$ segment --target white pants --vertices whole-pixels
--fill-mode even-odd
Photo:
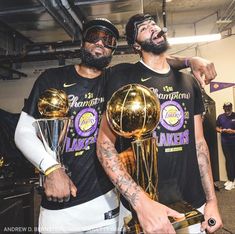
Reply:
[[[202,223],[197,223],[199,224],[196,224],[189,226],[185,228],[180,229],[175,232],[178,234],[201,234],[206,232],[200,232],[201,224]],[[120,205],[120,210],[119,217],[118,230],[121,231],[123,227],[124,224],[123,219],[124,221],[124,217],[131,215],[130,211],[125,208],[121,203]],[[204,205],[197,209],[202,213],[204,213],[204,209],[205,205]]]
[[[105,234],[116,234],[119,232],[117,231],[118,225],[118,221],[108,226],[103,227],[99,228],[92,229],[87,231],[81,232],[78,233],[81,234],[79,233],[83,234],[102,234],[100,233]]]
[[[110,225],[108,225],[104,227],[96,228],[86,231],[83,231],[79,232],[81,231],[71,232],[67,231],[64,233],[69,234],[102,234],[100,233],[105,234],[117,234],[118,232],[117,233],[118,222],[116,222]],[[42,233],[51,233],[51,232],[47,232],[45,231]],[[53,232],[54,233],[61,233],[59,232]]]
[[[104,218],[106,213],[112,214],[112,210],[119,208],[119,200],[116,191],[113,189],[105,194],[92,200],[82,204],[75,206],[63,209],[57,210],[49,210],[41,207],[39,217],[39,232],[43,234],[59,234],[63,233],[66,234],[75,233],[73,234],[82,233],[97,233],[101,234],[101,229],[103,233],[115,233],[117,230],[118,217],[118,213],[117,213],[109,218]]]

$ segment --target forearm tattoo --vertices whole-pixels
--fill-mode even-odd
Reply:
[[[139,187],[128,173],[125,167],[119,158],[118,154],[114,147],[113,143],[112,143],[108,141],[100,143],[97,146],[97,154],[100,161],[106,172],[109,176],[112,182],[118,189],[122,194],[130,203],[133,206],[135,206],[138,199],[138,196],[141,190],[141,188]]]
[[[212,199],[215,197],[214,190],[213,182],[211,172],[211,168],[209,158],[209,151],[207,145],[205,141],[201,141],[196,143],[197,156],[198,160],[199,167],[202,184],[206,197],[207,201]]]

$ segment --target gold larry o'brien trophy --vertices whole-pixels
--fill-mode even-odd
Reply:
[[[70,122],[70,118],[68,117],[69,105],[67,94],[64,91],[51,88],[43,92],[38,101],[38,110],[42,117],[41,119],[37,119],[34,123],[34,127],[35,127],[38,138],[40,139],[44,146],[46,151],[53,157],[54,157],[59,164],[66,169],[66,167],[64,166],[62,154],[65,146],[65,142],[68,129]],[[43,188],[44,179],[44,175],[40,173],[39,182],[39,186]]]
[[[146,87],[138,84],[130,84],[122,87],[113,94],[107,105],[106,115],[109,123],[113,131],[117,133],[117,134],[126,138],[133,138],[132,147],[134,158],[134,169],[129,167],[128,171],[139,186],[141,186],[151,199],[158,201],[158,177],[157,160],[158,162],[157,153],[158,153],[156,139],[151,136],[153,131],[157,126],[160,116],[160,102],[154,93]],[[180,220],[176,220],[169,216],[170,221],[176,230],[203,221],[203,217],[201,213],[194,209],[188,204],[184,202],[179,202],[168,205],[174,209],[185,214],[185,218]],[[124,218],[125,232],[128,233],[141,233],[142,229],[140,225],[136,214],[130,204],[130,209],[132,214],[132,218]]]

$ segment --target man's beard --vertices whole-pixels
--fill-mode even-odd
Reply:
[[[147,39],[149,40],[146,40],[142,42],[138,42],[141,46],[144,51],[154,53],[152,54],[159,55],[165,52],[169,48],[169,44],[166,39],[159,44],[155,44],[151,39]]]
[[[233,111],[226,111],[225,114],[227,116],[231,116],[232,112]]]
[[[108,56],[96,57],[90,52],[84,48],[81,48],[81,58],[82,64],[83,64],[89,67],[99,69],[97,70],[101,70],[109,65],[111,61],[112,57],[112,55]]]

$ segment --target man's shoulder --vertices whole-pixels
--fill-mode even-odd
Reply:
[[[113,72],[121,72],[134,68],[136,64],[130,63],[119,63],[121,64],[117,64],[111,67],[110,66],[110,71]]]
[[[193,74],[187,71],[183,71],[174,69],[173,70],[175,77],[177,77],[178,81],[180,79],[184,82],[186,83],[184,84],[190,85],[190,83],[193,87],[200,88],[200,85],[196,78],[193,75]]]
[[[218,119],[220,119],[225,117],[225,113],[222,113],[218,115]]]
[[[178,70],[174,68],[171,67],[172,71],[173,69],[174,74],[180,77],[185,78],[194,79],[194,76],[190,73],[187,71]]]
[[[74,66],[68,65],[67,66],[51,68],[49,68],[42,72],[41,74],[38,78],[38,80],[45,79],[45,78],[50,80],[57,79],[59,78],[57,77],[64,76],[64,74],[68,74],[68,71]]]
[[[60,72],[71,70],[73,67],[73,65],[68,65],[64,66],[51,68],[46,69],[45,72],[50,73],[62,73]]]

